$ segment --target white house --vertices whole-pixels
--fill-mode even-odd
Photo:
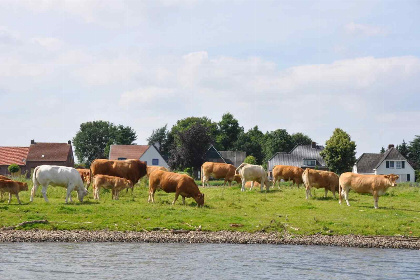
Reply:
[[[169,169],[169,166],[165,160],[158,151],[155,146],[151,145],[111,145],[110,149],[109,158],[111,160],[139,159],[146,162],[148,166],[162,166]]]
[[[398,182],[414,182],[415,178],[415,172],[411,165],[408,162],[395,147],[391,144],[386,152],[382,154],[378,153],[363,153],[358,159],[353,167],[353,172],[361,174],[373,174],[377,175],[394,174],[399,175]]]

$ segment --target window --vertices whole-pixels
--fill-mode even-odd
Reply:
[[[119,156],[118,160],[126,160],[128,158],[120,157]]]
[[[407,182],[410,182],[411,181],[410,174],[407,174]]]
[[[390,169],[394,169],[394,161],[389,161],[389,167]]]
[[[402,169],[405,169],[405,161],[400,162],[402,163]]]
[[[304,160],[304,165],[307,166],[315,166],[316,165],[316,161],[314,160]]]
[[[159,165],[159,159],[152,159],[152,165]]]
[[[402,161],[396,161],[396,169],[401,169],[401,164],[402,166],[401,162]]]

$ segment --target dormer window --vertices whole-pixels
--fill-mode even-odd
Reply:
[[[316,160],[306,159],[304,161],[304,166],[316,166]]]

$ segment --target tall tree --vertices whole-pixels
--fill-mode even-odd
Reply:
[[[298,145],[309,145],[312,143],[312,139],[308,136],[302,133],[299,132],[291,135],[292,141],[292,148]]]
[[[258,126],[256,126],[251,129],[245,133],[243,132],[240,133],[234,147],[234,150],[242,151],[246,151],[247,156],[251,155],[255,157],[257,164],[262,164],[264,158],[263,153],[262,143],[264,136],[263,132],[259,130]]]
[[[409,151],[409,146],[408,148],[407,144],[403,138],[403,141],[401,145],[397,145],[397,149],[401,154],[402,155],[407,159],[408,159]]]
[[[211,143],[211,138],[209,134],[209,128],[199,123],[195,123],[185,130],[180,131],[179,130],[175,136],[178,140],[178,144],[175,146],[171,152],[171,155],[169,159],[169,164],[172,169],[182,169],[188,167],[193,167],[194,172],[200,169],[205,160],[205,155]]]
[[[213,143],[214,141],[215,143],[216,136],[217,138],[218,130],[217,123],[211,121],[209,118],[205,117],[189,117],[184,119],[178,120],[176,124],[171,128],[171,134],[173,134],[176,142],[178,133],[190,128],[192,126],[196,124],[199,124],[207,128],[207,132],[210,137],[211,137]]]
[[[321,156],[323,157],[331,171],[332,171],[338,174],[345,172],[351,171],[354,164],[356,160],[355,155],[356,144],[351,139],[350,135],[341,129],[337,127],[329,140],[327,140],[325,149],[321,152]]]
[[[380,151],[381,154],[384,154],[385,152],[385,150],[383,146]]]
[[[167,125],[164,126],[153,131],[151,135],[147,140],[148,141],[148,145],[156,145],[159,151],[163,156],[167,158],[169,155],[171,139],[169,133],[167,129]]]
[[[410,150],[409,151],[408,155],[410,163],[411,165],[412,163],[413,168],[417,170],[420,169],[420,136],[418,135],[416,135],[412,142],[411,140],[408,149]]]
[[[101,158],[108,158],[110,146],[114,144],[127,145],[133,144],[133,143],[137,138],[136,134],[133,129],[129,127],[125,127],[121,125],[117,126],[107,121],[95,121],[91,122],[82,123],[79,130],[73,139],[73,143],[75,147],[75,153],[80,163],[84,163],[88,167],[94,159]]]
[[[235,146],[235,143],[238,139],[240,133],[243,132],[243,127],[240,127],[238,120],[235,119],[233,115],[229,113],[225,113],[222,117],[222,120],[218,124],[219,132],[216,138],[216,148],[220,150],[233,150]]]
[[[271,132],[267,132],[264,137],[263,149],[264,153],[264,161],[268,161],[268,159],[272,157],[275,153],[280,152],[289,152],[293,147],[292,137],[289,134],[285,129],[278,129],[276,130]]]

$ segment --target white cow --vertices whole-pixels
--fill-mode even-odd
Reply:
[[[68,199],[72,202],[71,196],[71,192],[75,189],[78,193],[78,198],[82,203],[84,196],[88,193],[84,185],[79,172],[75,169],[70,167],[57,166],[49,165],[42,165],[35,168],[33,175],[33,187],[31,191],[31,195],[30,200],[32,203],[35,192],[40,184],[42,187],[42,193],[44,198],[47,203],[48,199],[46,195],[48,185],[65,187],[67,188],[66,203],[68,203]]]
[[[253,165],[245,163],[242,163],[236,170],[236,174],[239,174],[242,180],[242,186],[241,191],[245,191],[245,185],[247,181],[252,181],[251,185],[253,186],[253,181],[258,181],[261,185],[261,191],[263,191],[263,187],[265,184],[266,188],[266,192],[267,191],[269,190],[270,182],[268,178],[267,174],[263,167],[259,165]]]

